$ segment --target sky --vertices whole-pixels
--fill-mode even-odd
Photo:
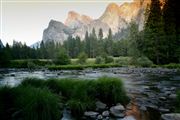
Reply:
[[[114,2],[120,4],[124,2],[129,2],[132,0],[0,0],[0,38],[4,45],[8,42],[11,46],[13,41],[13,40],[20,41],[27,44],[27,45],[31,45],[36,42],[42,40],[43,30],[48,27],[48,22],[52,19],[59,21],[64,22],[67,17],[69,11],[75,11],[80,14],[84,14],[89,16],[95,19],[99,18],[103,13],[110,2]]]

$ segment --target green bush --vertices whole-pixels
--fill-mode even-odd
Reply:
[[[114,58],[111,56],[107,56],[103,59],[105,59],[105,63],[113,63],[114,62]]]
[[[102,56],[97,56],[95,60],[95,64],[104,64],[105,62],[104,58],[100,57]]]
[[[173,63],[169,63],[171,64],[163,65],[163,67],[171,69],[176,69],[180,68],[180,64]]]
[[[151,67],[153,64],[153,62],[146,57],[139,57],[137,60],[137,64],[142,67]]]
[[[83,64],[85,64],[88,56],[83,52],[84,53],[80,53],[78,57],[78,63]]]
[[[120,57],[116,59],[115,58],[115,63],[121,65],[128,65],[129,61],[129,59],[128,58]]]
[[[53,61],[55,64],[60,65],[66,65],[71,63],[69,62],[71,62],[69,57],[67,53],[63,50],[61,51],[57,54],[57,56]]]

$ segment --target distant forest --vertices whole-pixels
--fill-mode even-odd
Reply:
[[[59,52],[63,52],[71,58],[76,58],[81,53],[85,53],[90,58],[94,58],[100,56],[104,54],[115,57],[122,56],[131,56],[135,58],[139,57],[144,56],[148,57],[154,64],[158,64],[179,63],[180,61],[180,21],[179,23],[180,13],[179,6],[177,5],[176,0],[166,0],[164,7],[161,9],[159,0],[152,0],[151,5],[147,9],[145,15],[146,15],[144,29],[143,31],[139,31],[136,23],[132,21],[127,29],[128,33],[126,37],[120,38],[114,36],[110,28],[109,33],[107,37],[103,37],[103,29],[99,29],[99,31],[95,32],[94,28],[91,33],[86,32],[84,40],[81,40],[79,36],[75,37],[69,36],[67,40],[62,43],[64,44],[56,43],[52,40],[48,40],[52,42],[45,43],[42,41],[39,48],[31,48],[26,45],[20,42],[14,41],[12,46],[7,44],[3,47],[0,48],[0,64],[3,64],[10,60],[19,59],[55,59],[59,54]]]

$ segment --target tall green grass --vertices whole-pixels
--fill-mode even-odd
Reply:
[[[57,95],[52,93],[46,88],[40,88],[29,86],[20,85],[20,86],[13,88],[4,87],[0,89],[0,106],[1,120],[57,120],[60,118],[62,109],[61,99]]]
[[[0,89],[0,96],[1,100],[0,105],[8,105],[6,106],[0,106],[1,111],[4,115],[6,119],[7,115],[6,112],[13,108],[13,110],[10,114],[12,118],[16,119],[35,120],[55,120],[60,118],[62,109],[62,104],[66,104],[71,111],[73,115],[77,118],[81,117],[86,110],[95,110],[95,101],[101,101],[105,103],[110,106],[117,103],[128,104],[128,98],[124,89],[123,84],[121,80],[117,78],[102,77],[96,80],[74,79],[53,79],[45,80],[34,78],[28,78],[23,81],[20,85],[14,88],[7,88],[5,87]],[[11,101],[6,101],[7,98]]]

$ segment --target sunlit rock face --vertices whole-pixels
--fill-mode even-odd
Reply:
[[[43,37],[43,41],[53,40],[56,42],[61,42],[65,40],[66,40],[69,35],[76,36],[78,36],[83,40],[85,36],[87,30],[90,34],[91,32],[94,27],[97,35],[100,28],[104,29],[103,30],[104,37],[108,36],[108,32],[109,28],[111,28],[113,33],[114,34],[121,31],[123,28],[127,28],[127,27],[132,20],[136,22],[139,26],[139,30],[143,30],[145,18],[145,11],[147,7],[151,4],[151,0],[135,0],[132,2],[126,2],[120,5],[115,3],[110,3],[107,7],[104,13],[97,19],[93,19],[90,17],[85,15],[81,15],[75,11],[71,11],[69,12],[65,21],[64,24],[60,22],[52,20],[50,22],[48,28],[44,30]],[[163,6],[163,4],[164,0],[160,0]]]
[[[92,20],[92,18],[89,18],[91,17],[85,15],[81,15],[73,11],[70,11],[68,14],[68,16],[65,22],[65,25],[73,29],[77,29],[80,28],[85,25],[89,24]]]

